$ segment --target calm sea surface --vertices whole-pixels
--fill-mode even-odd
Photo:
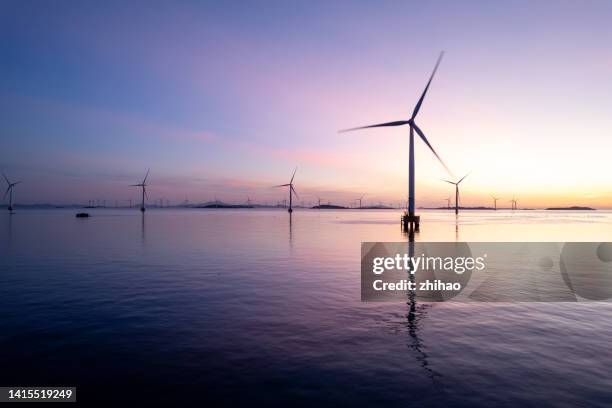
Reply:
[[[352,406],[612,406],[612,304],[540,303],[434,303],[360,303],[360,241],[406,241],[399,224],[399,211],[337,211],[295,210],[290,224],[288,214],[280,210],[150,210],[143,216],[135,210],[92,210],[90,219],[75,219],[76,210],[19,210],[13,217],[0,212],[0,386],[77,385],[79,402],[128,400],[166,403],[211,402],[239,405],[254,404]],[[415,239],[424,241],[612,241],[612,212],[472,211],[455,216],[442,211],[422,211],[422,230]]]

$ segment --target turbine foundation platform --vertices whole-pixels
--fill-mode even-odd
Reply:
[[[402,230],[405,232],[415,231],[419,231],[420,225],[420,216],[404,214],[401,218]]]

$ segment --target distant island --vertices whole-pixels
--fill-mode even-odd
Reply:
[[[590,211],[594,211],[595,209],[593,208],[581,206],[572,206],[568,207],[556,207],[546,208],[546,210],[573,210]]]
[[[460,205],[459,209],[462,210],[494,210],[494,208],[490,207],[481,206],[475,207],[461,207]],[[454,206],[450,207],[419,207],[419,209],[434,210],[454,210]]]
[[[222,208],[226,209],[230,208],[233,209],[252,208],[256,208],[252,205],[240,204],[230,204],[219,202],[217,203],[210,203],[199,205],[194,206],[191,208]]]
[[[343,206],[327,204],[323,204],[321,205],[313,206],[312,209],[347,209],[347,207]]]

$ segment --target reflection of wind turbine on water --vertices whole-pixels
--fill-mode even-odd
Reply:
[[[12,201],[13,191],[14,186],[21,183],[21,181],[11,183],[7,177],[3,172],[2,174],[8,186],[3,199],[6,199],[6,196],[9,195],[9,201],[7,209],[8,209],[9,213],[13,213]]]
[[[452,173],[445,164],[429,142],[424,133],[415,121],[427,92],[440,63],[443,53],[440,53],[438,60],[424,90],[419,99],[415,107],[411,116],[408,120],[403,120],[378,124],[347,129],[340,132],[344,132],[369,128],[384,127],[391,127],[409,125],[409,179],[408,188],[409,192],[408,203],[408,222],[416,224],[418,229],[419,222],[415,216],[415,172],[414,149],[414,133],[416,133],[428,147],[448,172],[452,175]]]
[[[444,181],[451,184],[455,185],[455,214],[458,214],[459,206],[459,185],[468,175],[467,173],[466,175],[456,182],[451,181],[447,180],[442,180]]]
[[[147,187],[146,181],[148,177],[149,172],[150,168],[146,174],[144,179],[143,179],[142,183],[134,185],[130,185],[133,186],[142,187],[142,201],[140,211],[144,213],[145,211],[145,197],[148,198],[148,196],[146,192],[146,185]]]
[[[274,188],[279,187],[289,187],[289,207],[288,212],[291,213],[293,212],[292,205],[292,197],[294,193],[297,199],[299,197],[293,186],[293,182],[297,169],[297,167],[296,167],[291,178],[290,182],[287,184],[285,184],[273,186]]]
[[[421,320],[425,318],[427,309],[432,305],[424,304],[418,304],[417,299],[417,294],[415,290],[410,290],[407,294],[407,298],[408,311],[406,325],[408,336],[407,340],[408,342],[407,346],[414,351],[416,359],[427,374],[427,376],[435,386],[437,382],[437,377],[441,377],[441,374],[432,369],[428,360],[428,355],[425,351],[426,347],[424,346],[423,341],[419,334],[421,324]],[[414,258],[415,250],[414,234],[410,231],[408,233],[408,243],[407,252],[409,257]],[[414,273],[408,273],[408,279],[414,284],[416,280]]]

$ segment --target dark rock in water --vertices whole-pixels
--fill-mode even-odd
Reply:
[[[91,216],[87,213],[77,213],[76,216],[78,218],[87,218]]]

